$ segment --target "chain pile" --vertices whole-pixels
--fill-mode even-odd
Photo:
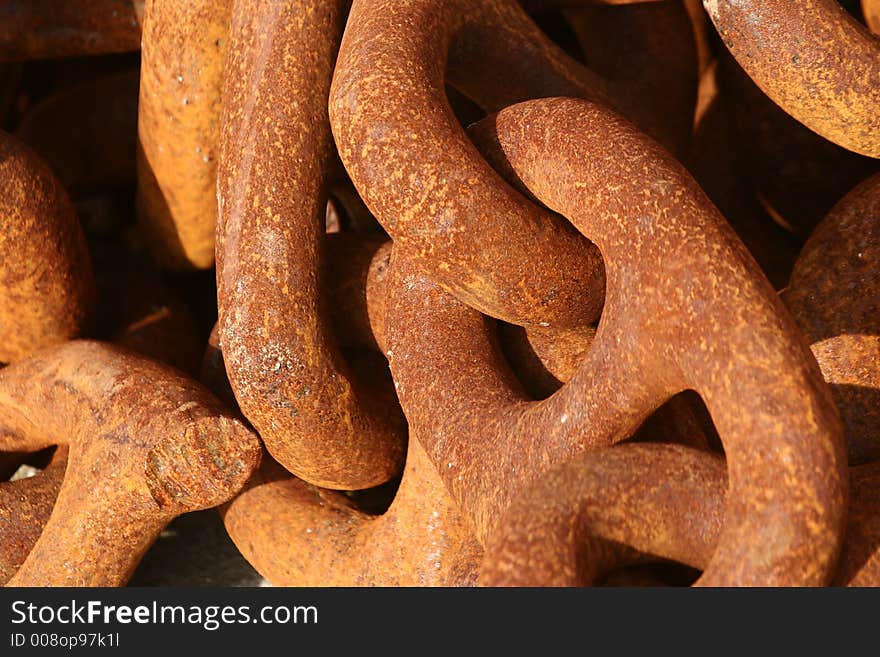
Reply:
[[[123,586],[167,524],[182,513],[218,507],[230,539],[257,571],[275,585],[499,586],[696,584],[713,586],[880,585],[880,39],[880,2],[823,0],[239,0],[5,0],[0,12],[0,333],[0,582],[31,586]]]

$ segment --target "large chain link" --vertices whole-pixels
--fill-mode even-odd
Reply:
[[[182,513],[219,506],[228,535],[257,571],[277,585],[582,585],[658,577],[657,562],[677,561],[702,585],[877,585],[880,470],[880,173],[880,59],[878,2],[864,0],[849,13],[834,0],[740,2],[531,0],[250,0],[124,3],[92,0],[65,4],[9,2],[0,13],[0,122],[0,137],[0,421],[0,581],[18,585],[123,585],[166,525]],[[9,477],[24,463],[41,471],[31,478]],[[88,65],[68,57],[103,54]]]

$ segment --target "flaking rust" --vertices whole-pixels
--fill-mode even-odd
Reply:
[[[570,382],[546,401],[530,403],[498,354],[479,314],[451,298],[395,251],[388,307],[389,359],[406,418],[484,543],[519,490],[548,467],[586,449],[610,445],[630,436],[652,410],[681,390],[694,389],[704,398],[727,454],[733,504],[725,510],[725,534],[703,578],[709,584],[824,584],[829,580],[842,538],[847,486],[844,446],[839,416],[817,365],[792,318],[735,235],[679,163],[624,120],[600,105],[571,99],[549,99],[515,105],[486,120],[474,133],[488,154],[515,175],[542,203],[566,216],[603,250],[608,278],[605,307],[594,342]],[[764,500],[784,494],[785,505],[768,505]],[[621,151],[633,154],[625,161],[616,156]],[[738,402],[752,399],[749,410]]]
[[[18,586],[117,586],[125,584],[141,557],[167,523],[180,513],[217,506],[231,498],[245,483],[260,462],[259,440],[203,387],[174,370],[117,347],[84,341],[76,341],[40,352],[0,371],[0,450],[33,451],[59,443],[68,447],[68,462],[52,512],[32,549],[9,583]]]
[[[785,0],[704,0],[704,5],[725,44],[740,64],[763,91],[786,111],[812,130],[846,148],[875,158],[880,156],[880,44],[868,30],[849,15],[836,0],[803,0],[795,3]]]
[[[155,258],[165,266],[177,269],[207,269],[213,265],[216,216],[216,175],[221,106],[221,94],[231,0],[147,0],[145,7],[139,105],[137,166],[138,170],[138,218],[145,235],[149,238]]]
[[[0,4],[0,121],[15,137],[0,132],[0,582],[22,586],[123,586],[168,521],[190,511],[218,508],[227,532],[246,560],[273,584],[291,586],[566,586],[663,581],[659,561],[681,565],[679,582],[701,585],[877,585],[880,581],[880,280],[876,263],[880,238],[880,69],[877,3],[776,0],[448,0],[73,0],[63,2],[9,0]]]
[[[90,328],[94,313],[95,291],[89,253],[72,204],[60,183],[48,167],[32,150],[10,135],[0,132],[0,363],[12,362],[40,348],[77,337]]]
[[[332,248],[324,232],[332,141],[327,114],[327,100],[334,61],[343,25],[345,2],[291,2],[278,9],[275,3],[238,1],[234,7],[224,95],[224,122],[218,188],[219,203],[218,260],[219,335],[230,383],[244,415],[254,425],[271,455],[296,476],[316,485],[337,489],[360,489],[380,484],[400,473],[405,449],[405,424],[397,406],[384,400],[375,380],[365,382],[344,359],[329,310],[335,303],[328,296],[328,250]],[[310,57],[301,55],[302,44],[309,44]]]

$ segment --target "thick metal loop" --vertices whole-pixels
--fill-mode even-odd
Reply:
[[[237,493],[260,463],[258,438],[227,412],[207,390],[168,367],[115,347],[92,342],[73,342],[43,351],[0,371],[0,450],[32,451],[56,444],[68,444],[70,452],[66,472],[52,513],[29,555],[9,584],[21,586],[107,586],[124,584],[145,551],[168,522],[181,513],[220,505]]]
[[[602,559],[609,541],[703,569],[708,565],[721,531],[723,499],[727,488],[726,473],[719,459],[680,447],[626,446],[584,454],[542,478],[513,504],[493,539],[482,567],[481,582],[486,585],[576,585],[591,583],[606,564]],[[877,303],[880,274],[876,254],[880,239],[877,219],[880,208],[880,175],[863,183],[841,200],[814,232],[797,261],[790,286],[781,294],[811,344],[843,418],[851,463],[872,462],[850,470],[851,499],[844,545],[833,581],[835,585],[870,586],[880,583],[880,526],[877,522],[880,463],[877,453],[877,402],[880,389],[880,331]]]
[[[144,0],[4,0],[0,5],[0,61],[15,61],[136,51],[140,46]]]
[[[268,581],[281,586],[457,586],[474,584],[482,552],[469,525],[461,515],[419,442],[410,440],[403,475],[389,508],[377,516],[361,511],[346,494],[313,486],[295,477],[271,459],[265,457],[258,473],[251,479],[243,492],[221,509],[226,529],[244,556]],[[235,401],[227,379],[215,329],[205,355],[201,379],[218,397],[234,407]],[[378,294],[375,288],[384,286],[383,271],[372,265],[367,285],[371,297]],[[376,258],[385,269],[385,256],[380,253]]]
[[[0,132],[0,260],[0,363],[17,360],[42,347],[62,342],[80,335],[92,325],[95,301],[95,289],[88,249],[70,200],[53,173],[30,149],[8,134]]]
[[[58,495],[64,477],[67,461],[67,447],[61,446],[56,449],[50,464],[35,476],[15,481],[0,481],[0,585],[6,584],[20,568],[33,548],[50,516]]]
[[[138,123],[138,219],[158,261],[168,267],[180,269],[208,269],[214,262],[214,238],[217,210],[216,170],[221,108],[221,94],[231,0],[147,0],[145,8]]]
[[[846,496],[845,461],[840,421],[815,361],[786,310],[732,231],[679,164],[624,120],[598,105],[569,99],[548,99],[510,107],[477,128],[478,141],[494,147],[496,166],[507,166],[545,205],[561,213],[598,244],[607,261],[608,295],[596,339],[573,380],[544,402],[529,403],[500,360],[480,316],[443,294],[394,251],[388,322],[389,358],[404,412],[451,491],[483,541],[519,489],[549,467],[588,447],[607,445],[629,436],[652,410],[680,390],[695,389],[704,398],[729,456],[731,487],[722,543],[705,578],[709,584],[827,582],[840,545]]]
[[[284,586],[469,586],[475,584],[482,551],[470,527],[447,492],[434,466],[416,440],[411,440],[401,483],[388,510],[376,517],[359,511],[345,495],[313,486],[291,476],[276,464],[267,461],[245,490],[223,509],[224,522],[230,536],[251,564],[273,584]]]
[[[847,149],[877,158],[880,154],[880,43],[834,0],[735,0],[703,0],[703,4],[725,43],[740,64],[764,92],[787,112],[812,130]]]
[[[509,187],[480,156],[459,125],[445,96],[444,83],[448,63],[450,78],[488,109],[497,109],[514,101],[542,95],[566,93],[604,99],[604,84],[555,48],[513,2],[482,0],[435,3],[422,0],[354,2],[338,59],[330,100],[330,117],[340,156],[364,200],[399,246],[422,258],[424,269],[461,299],[488,314],[518,324],[579,325],[596,318],[601,307],[604,276],[598,252],[561,219],[539,209]],[[507,70],[503,83],[491,70]]]
[[[513,503],[488,547],[480,569],[479,583],[484,586],[570,586],[591,585],[609,570],[637,560],[670,559],[700,570],[708,568],[723,532],[723,513],[728,483],[723,461],[717,456],[675,445],[624,445],[587,452],[549,472]],[[831,584],[837,586],[877,586],[880,582],[880,526],[877,521],[880,486],[880,461],[850,470],[852,498],[843,548]]]
[[[588,451],[545,474],[515,500],[489,544],[478,578],[482,586],[576,586],[593,584],[611,566],[620,565],[621,557],[614,550],[615,545],[624,545],[649,554],[704,569],[709,565],[722,531],[727,482],[722,458],[681,446],[632,444]]]
[[[858,186],[841,200],[815,230],[798,258],[788,288],[781,294],[809,342],[843,419],[850,465],[880,460],[880,264],[880,173]]]
[[[275,584],[421,586],[595,584],[646,581],[667,567],[697,585],[872,585],[880,583],[880,173],[880,42],[851,17],[877,30],[876,0],[817,0],[277,0],[72,0],[63,6],[11,0],[0,7],[0,118],[31,150],[0,132],[0,541],[0,582],[16,585],[122,585],[165,525],[179,514],[221,505],[222,522],[243,556]],[[204,387],[191,379],[201,356]]]
[[[335,54],[342,29],[344,2],[306,0],[294,2],[236,2],[233,12],[218,190],[220,216],[217,277],[220,306],[219,334],[229,378],[242,411],[259,432],[270,453],[290,471],[312,484],[335,489],[358,489],[379,485],[401,472],[405,449],[405,425],[399,410],[353,376],[337,342],[328,310],[331,302],[323,293],[327,283],[325,220],[328,168],[332,145],[326,105]],[[311,44],[308,58],[301,50],[304,43]]]

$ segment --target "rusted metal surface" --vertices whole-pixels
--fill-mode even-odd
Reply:
[[[539,327],[524,328],[501,323],[498,327],[499,346],[514,373],[528,395],[535,399],[545,399],[557,391],[576,374],[581,362],[586,356],[595,337],[596,329],[591,326],[575,330],[561,331]],[[709,438],[694,410],[694,393],[687,392],[675,396],[653,413],[634,434],[632,438],[651,440],[657,439],[707,449],[709,445]]]
[[[181,513],[218,507],[229,539],[273,585],[404,586],[544,585],[880,585],[880,253],[880,144],[877,140],[879,43],[856,19],[874,24],[874,2],[711,0],[616,2],[593,0],[224,0],[218,2],[75,0],[62,6],[12,1],[0,7],[0,96],[0,407],[0,582],[16,585],[123,585],[166,524]],[[133,41],[143,18],[143,52]]]
[[[620,565],[669,559],[702,570],[707,569],[723,535],[723,512],[728,483],[723,461],[707,453],[672,445],[624,445],[588,452],[550,471],[517,499],[506,514],[487,551],[480,568],[479,583],[484,586],[581,586],[595,584],[601,577]],[[880,468],[876,462],[850,470],[852,499],[841,556],[829,584],[836,586],[880,586],[880,523],[878,519],[878,494],[880,490]]]
[[[795,266],[790,283],[782,296],[809,342],[843,419],[850,465],[880,460],[880,268],[877,263],[880,259],[880,175],[875,175],[845,196],[816,229],[805,246]]]
[[[313,486],[291,476],[280,465],[267,460],[244,492],[223,508],[224,522],[231,536],[251,564],[273,584],[284,586],[470,586],[475,584],[482,551],[470,527],[447,492],[434,466],[416,440],[411,440],[401,483],[388,510],[376,516],[359,511],[345,495]]]
[[[136,176],[138,72],[134,70],[102,77],[58,91],[33,106],[18,125],[16,135],[35,150],[50,166],[73,201],[84,230],[88,234],[106,234],[117,231],[131,213],[129,209]]]
[[[283,586],[474,586],[483,552],[418,441],[410,439],[402,478],[388,508],[378,515],[363,511],[349,495],[311,485],[293,476],[273,459],[265,457],[258,473],[250,480],[245,490],[222,508],[224,523],[231,538],[252,565],[273,585]],[[236,402],[228,381],[215,327],[205,354],[201,380],[221,399],[233,407]],[[370,290],[385,286],[385,279],[375,273],[370,278]]]
[[[176,269],[210,268],[214,259],[214,236],[217,212],[216,191],[216,174],[221,107],[221,94],[231,0],[147,0],[145,8],[138,122],[138,213],[140,225],[150,240],[155,257],[164,265]]]
[[[547,206],[565,215],[603,250],[609,279],[606,303],[595,341],[572,381],[546,401],[530,403],[499,358],[480,316],[443,293],[395,251],[392,262],[395,281],[389,294],[388,355],[404,412],[454,496],[483,542],[518,491],[539,471],[584,449],[612,444],[628,436],[654,408],[680,390],[695,389],[704,399],[726,450],[733,502],[725,510],[725,532],[704,581],[714,584],[825,583],[840,547],[846,497],[845,458],[840,420],[815,361],[790,315],[718,212],[677,162],[624,121],[598,105],[556,98],[513,106],[478,127],[477,138]],[[757,403],[747,414],[735,401],[746,397]],[[616,135],[613,147],[605,145],[606,134]],[[781,495],[788,501],[784,505],[767,502]],[[550,131],[527,126],[554,126]]]
[[[35,476],[15,481],[0,481],[0,547],[0,585],[7,583],[19,569],[36,543],[50,517],[64,477],[67,461],[67,447],[57,448],[50,464]]]
[[[573,61],[552,44],[513,2],[502,0],[458,0],[446,4],[410,0],[378,3],[354,2],[341,48],[330,99],[330,117],[341,158],[368,206],[399,246],[424,260],[423,267],[458,298],[490,315],[517,324],[581,325],[597,317],[604,277],[598,253],[559,218],[538,209],[508,187],[476,152],[456,121],[443,91],[446,80],[489,112],[520,100],[551,95],[567,95],[604,100],[611,94],[607,81]],[[668,118],[658,118],[644,102],[632,103],[616,98],[611,99],[652,135],[669,141]],[[687,132],[692,109],[675,114]],[[499,70],[509,71],[503,78],[492,73]],[[687,43],[693,36],[687,32],[681,39]],[[688,81],[676,82],[687,89]]]
[[[513,502],[491,542],[479,572],[481,586],[587,586],[618,564],[636,559],[639,552],[706,569],[710,564],[722,531],[727,483],[724,460],[703,452],[672,445],[625,445],[590,451],[549,472]],[[630,547],[630,552],[622,551],[620,545]]]
[[[682,1],[665,1],[620,5],[592,5],[566,10],[564,14],[576,35],[588,66],[607,81],[609,96],[615,99],[617,108],[626,116],[633,118],[640,127],[679,157],[686,154],[692,131],[692,123],[689,119],[694,110],[699,66],[693,23]]]
[[[865,21],[868,27],[875,35],[880,34],[880,3],[876,0],[861,0],[861,5]]]
[[[603,572],[634,556],[615,551],[613,545],[622,544],[639,553],[675,560],[701,569],[707,568],[721,535],[727,476],[722,460],[678,446],[627,445],[588,453],[547,474],[512,505],[491,544],[481,569],[482,585],[582,585],[594,582]],[[851,463],[868,463],[850,469],[851,501],[841,556],[831,582],[835,585],[870,586],[880,585],[880,516],[878,510],[880,474],[876,437],[880,363],[876,258],[872,257],[880,241],[876,222],[880,200],[880,176],[858,186],[837,205],[815,231],[800,256],[784,298],[811,344],[843,418]]]
[[[68,464],[55,506],[38,540],[9,584],[21,586],[110,586],[124,584],[146,549],[170,520],[181,513],[215,506],[230,499],[245,483],[260,462],[258,439],[227,411],[207,390],[172,369],[119,348],[92,342],[76,341],[41,352],[0,371],[0,450],[31,451],[58,444],[69,446]]]
[[[403,463],[405,434],[402,415],[380,402],[381,393],[357,379],[336,341],[322,290],[326,288],[325,223],[328,161],[332,144],[326,108],[333,63],[343,25],[344,2],[240,3],[234,6],[224,102],[223,157],[219,174],[220,224],[218,232],[218,294],[220,301],[220,339],[231,385],[244,415],[254,425],[271,455],[291,472],[313,484],[338,489],[358,489],[378,485],[398,474]],[[310,57],[295,56],[304,42],[311,44]],[[293,94],[298,103],[286,100]]]
[[[455,118],[443,92],[447,66],[450,79],[488,111],[536,95],[569,93],[604,99],[604,83],[554,48],[513,2],[432,2],[383,0],[379,2],[354,2],[338,59],[329,103],[330,117],[341,158],[365,202],[400,248],[423,258],[423,267],[455,295],[488,314],[515,323],[572,326],[595,320],[601,306],[604,275],[599,252],[558,217],[537,208],[507,185],[476,151]],[[507,70],[504,84],[492,82],[492,70]]]
[[[783,109],[812,130],[847,149],[872,157],[880,157],[880,85],[880,43],[834,0],[804,0],[798,3],[782,0],[703,0],[703,4],[727,47],[756,84]]]
[[[95,303],[95,292],[88,250],[70,200],[55,176],[34,152],[10,135],[0,132],[0,281],[0,363],[7,363],[22,358],[37,349],[76,337],[90,327]]]
[[[103,54],[134,51],[140,48],[144,0],[5,0],[0,6],[0,60],[13,61]]]
[[[722,463],[715,457],[676,446],[630,445],[588,453],[549,474],[510,509],[481,566],[480,583],[485,586],[587,586],[619,565],[669,558],[702,570],[706,567],[720,537],[726,481]],[[854,468],[850,472],[852,500],[849,508],[846,535],[838,564],[830,584],[836,586],[880,586],[880,526],[877,501],[880,490],[880,469],[876,462]],[[670,476],[662,482],[657,474],[665,474]]]

